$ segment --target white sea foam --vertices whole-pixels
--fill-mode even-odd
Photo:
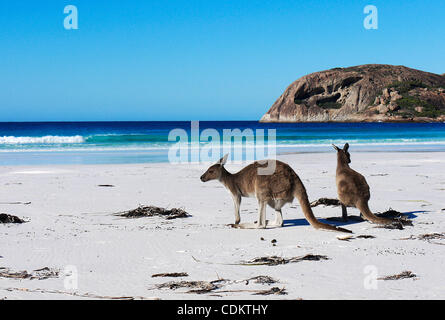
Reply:
[[[0,144],[11,146],[3,150],[0,146],[0,153],[6,153],[17,152],[21,153],[36,152],[100,152],[128,151],[141,152],[151,151],[156,152],[168,151],[172,144],[166,144],[162,145],[156,144],[141,144],[134,146],[127,146],[123,145],[119,146],[112,145],[108,146],[101,146],[84,144],[80,147],[81,141],[77,142],[53,142],[46,146],[42,146],[46,143],[40,142],[36,142],[32,143],[28,142],[20,144],[16,143],[17,147],[13,147],[11,143],[3,143],[0,136]],[[299,144],[291,143],[281,143],[283,144],[269,145],[260,144],[256,145],[250,145],[236,144],[230,147],[234,150],[242,149],[240,150],[261,149],[267,150],[274,148],[279,150],[288,149],[301,149],[301,151],[315,149],[331,151],[332,145],[323,143],[303,143]],[[389,148],[411,148],[416,147],[420,149],[436,146],[445,150],[445,141],[403,141],[393,142],[375,142],[361,143],[355,142],[353,147],[366,148],[384,147]],[[177,148],[180,150],[186,150],[191,151],[200,150],[203,146],[198,147],[190,144],[186,144]],[[51,145],[62,144],[72,144],[72,146],[51,147]],[[25,145],[32,144],[23,148],[18,145]],[[333,142],[339,144],[345,142]],[[220,149],[224,149],[221,144]],[[220,150],[217,146],[215,150]]]
[[[37,144],[77,144],[85,142],[85,138],[79,135],[74,136],[54,136],[32,137],[26,137],[6,136],[0,137],[0,144],[9,145]]]

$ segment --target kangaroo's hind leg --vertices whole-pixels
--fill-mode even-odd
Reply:
[[[271,222],[268,219],[266,222],[266,226],[269,227],[274,228],[278,228],[283,226],[283,218],[281,209],[285,203],[285,201],[281,200],[273,200],[268,202],[269,206],[270,206],[275,209],[276,217],[275,216],[275,221]]]
[[[342,219],[345,221],[349,220],[348,219],[347,213],[347,209],[345,205],[342,204],[341,206],[342,208]]]
[[[362,213],[361,212],[359,216],[349,216],[348,218],[347,212],[347,208],[346,206],[342,204],[342,220],[345,221],[352,220],[357,221],[359,222],[364,221]]]
[[[347,207],[343,204],[341,204],[342,212],[342,216],[341,218],[335,217],[331,217],[327,218],[327,220],[334,221],[342,222],[346,222],[350,220],[357,221],[365,221],[361,218],[361,214],[360,216],[348,216],[347,209]]]
[[[237,225],[234,226],[241,229],[262,229],[266,228],[266,201],[263,201],[259,200],[259,216],[258,221],[255,222],[257,223],[244,223]]]
[[[234,195],[233,197],[234,205],[235,221],[235,225],[238,225],[240,222],[240,212],[241,196],[239,195]]]
[[[267,220],[266,226],[269,227],[274,228],[278,228],[283,226],[283,221],[282,212],[280,208],[279,210],[275,210],[276,215],[275,219],[276,220],[272,222],[268,221]]]

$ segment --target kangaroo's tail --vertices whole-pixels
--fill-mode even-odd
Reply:
[[[296,183],[294,191],[294,197],[298,199],[299,202],[306,219],[315,229],[322,229],[332,231],[343,232],[348,233],[352,233],[352,231],[339,227],[323,223],[317,220],[312,211],[304,185],[298,177],[296,177]]]
[[[392,219],[388,218],[377,217],[377,216],[373,214],[369,208],[368,203],[367,201],[357,201],[359,202],[355,205],[360,211],[365,218],[367,220],[373,223],[386,225],[384,224],[390,224],[397,223],[397,220]]]

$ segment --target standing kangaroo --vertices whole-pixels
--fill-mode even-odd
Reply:
[[[390,224],[397,221],[394,220],[375,216],[370,210],[368,206],[368,202],[370,198],[370,192],[369,187],[364,176],[349,167],[350,159],[350,155],[348,151],[349,147],[347,142],[342,149],[334,145],[333,146],[336,151],[337,149],[337,158],[336,181],[338,196],[342,206],[342,216],[343,220],[347,220],[347,207],[355,207],[359,209],[363,217],[371,222],[379,224]]]
[[[255,162],[247,166],[238,172],[234,174],[229,173],[224,167],[227,160],[228,154],[227,154],[215,164],[209,167],[207,171],[200,178],[203,183],[212,180],[219,180],[230,192],[233,198],[235,209],[235,223],[234,227],[245,229],[257,229],[269,227],[282,227],[283,223],[281,208],[287,203],[292,203],[294,197],[298,199],[306,219],[314,228],[351,233],[349,230],[323,223],[317,220],[312,212],[305,188],[303,184],[297,175],[290,166],[280,161],[274,160],[267,161],[275,161],[275,171],[268,175],[258,175],[258,169],[267,167],[269,162]],[[256,197],[259,203],[259,220],[255,223],[246,223],[240,224],[240,205],[242,197]],[[276,220],[272,223],[266,222],[266,204],[275,209],[276,214]]]

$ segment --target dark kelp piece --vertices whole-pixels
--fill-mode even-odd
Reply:
[[[182,273],[164,273],[154,274],[151,276],[152,278],[159,277],[188,277],[188,274],[184,272],[180,272]]]
[[[410,237],[406,238],[402,238],[399,240],[414,240],[416,239],[426,241],[433,244],[444,245],[445,245],[445,243],[437,242],[431,240],[445,240],[445,233],[431,233],[429,234],[422,234],[417,236],[411,235]]]
[[[277,283],[278,281],[269,276],[265,276],[261,275],[259,276],[253,277],[249,279],[246,280],[247,284],[251,281],[254,281],[254,283],[261,284],[265,284],[269,285]]]
[[[140,206],[133,210],[126,211],[117,213],[115,215],[128,218],[133,218],[148,217],[159,216],[164,218],[168,220],[179,218],[185,218],[191,216],[187,212],[182,209],[178,208],[167,209],[159,207],[153,206]]]
[[[0,223],[12,223],[19,224],[27,222],[21,219],[16,216],[11,215],[4,213],[0,213]]]
[[[192,289],[186,292],[189,293],[202,294],[211,292],[217,289],[221,288],[222,284],[220,284],[226,280],[217,280],[209,282],[207,281],[173,281],[156,285],[156,289],[166,289],[175,290],[185,288]]]
[[[413,225],[411,220],[403,213],[392,209],[391,207],[390,209],[382,213],[376,213],[376,216],[380,217],[385,218],[395,219],[396,221],[404,226],[411,226]]]
[[[255,293],[252,294],[257,295],[287,295],[285,288],[272,287],[271,289],[265,290],[261,290]]]
[[[284,258],[275,256],[255,258],[251,260],[243,262],[238,265],[252,266],[259,265],[265,265],[274,266],[282,264],[293,263],[304,261],[312,261],[329,260],[328,256],[320,255],[308,254],[300,257]]]
[[[382,277],[378,278],[378,280],[397,280],[409,278],[415,278],[418,276],[411,271],[405,271],[399,274]]]
[[[311,207],[315,207],[320,205],[331,206],[340,206],[341,204],[339,200],[337,199],[323,198],[321,198],[317,200],[310,203]]]
[[[17,272],[11,271],[7,268],[0,268],[0,278],[21,279],[26,279],[33,280],[35,279],[39,280],[43,280],[51,278],[55,278],[59,277],[59,271],[55,269],[47,268],[49,267],[43,267],[45,268],[35,270],[30,273],[26,271],[21,271]]]

